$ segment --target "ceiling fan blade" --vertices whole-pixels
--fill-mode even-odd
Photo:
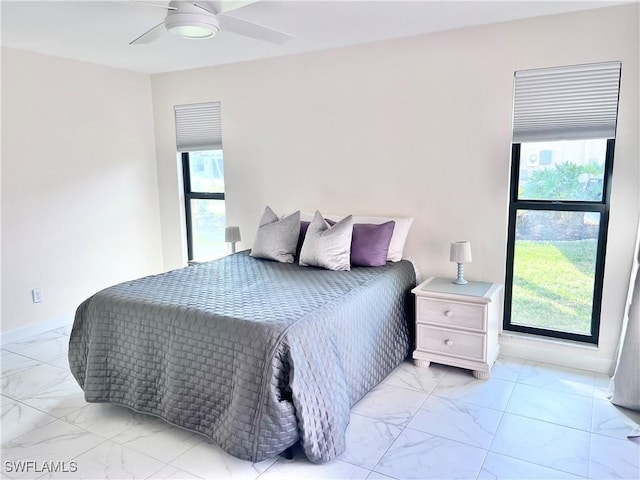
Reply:
[[[219,15],[218,19],[222,30],[257,39],[263,41],[278,44],[282,44],[294,37],[293,35],[243,19],[226,15]]]
[[[255,3],[260,0],[211,0],[206,3],[211,4],[214,8],[216,14],[222,13],[230,11],[247,6],[253,3]]]
[[[131,4],[158,8],[166,10],[177,10],[177,8],[172,6],[162,5],[141,0],[116,0],[119,2],[117,3],[122,3],[131,5]]]
[[[167,32],[163,21],[157,25],[153,27],[129,43],[130,45],[139,44],[145,44],[150,43],[158,39],[163,36]]]
[[[201,2],[200,3],[196,2],[191,2],[194,7],[200,8],[200,9],[216,16],[217,12],[213,7],[211,3],[212,2],[206,2],[205,1],[206,5]]]

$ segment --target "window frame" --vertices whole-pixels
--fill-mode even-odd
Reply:
[[[615,144],[615,139],[608,138],[606,145],[602,198],[598,201],[570,200],[522,200],[518,198],[519,181],[521,160],[521,143],[512,143],[508,228],[507,253],[503,325],[503,330],[595,344],[597,345],[599,340],[603,285],[610,205],[610,200]],[[586,335],[556,330],[552,330],[529,326],[515,325],[511,323],[514,263],[517,219],[517,213],[521,210],[566,211],[585,212],[596,212],[600,214],[600,218],[596,256],[592,310],[591,317],[591,335]]]
[[[210,193],[204,192],[193,192],[191,188],[191,175],[189,162],[190,158],[190,152],[181,152],[181,156],[183,180],[185,205],[185,215],[186,227],[187,245],[188,261],[190,262],[194,261],[193,254],[193,240],[192,221],[191,200],[193,199],[208,200],[225,200],[225,193],[223,192]]]

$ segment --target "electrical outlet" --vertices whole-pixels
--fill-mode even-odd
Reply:
[[[32,290],[32,293],[33,303],[39,303],[43,301],[42,291],[40,288],[36,288]]]

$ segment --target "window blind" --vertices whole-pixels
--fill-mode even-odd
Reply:
[[[620,61],[603,63],[520,71],[515,72],[514,110],[513,127],[513,143],[519,143],[530,141],[597,138],[615,138],[621,66]]]
[[[221,107],[220,102],[212,102],[208,103],[175,106],[176,137],[177,149],[180,152],[214,150],[222,148]]]

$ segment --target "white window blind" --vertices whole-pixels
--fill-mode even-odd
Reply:
[[[515,72],[514,113],[513,124],[513,143],[532,141],[597,138],[615,138],[621,66],[620,62],[602,63],[521,71]]]
[[[220,102],[211,102],[209,103],[182,105],[175,106],[176,136],[177,148],[178,152],[200,151],[222,149],[221,109]]]

